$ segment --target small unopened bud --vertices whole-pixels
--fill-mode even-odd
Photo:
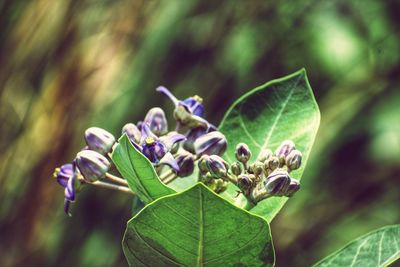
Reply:
[[[258,177],[259,176],[262,174],[263,170],[263,168],[264,164],[262,162],[258,161],[256,161],[253,166],[253,171],[254,175]]]
[[[267,177],[267,179],[265,183],[265,188],[267,192],[268,193],[272,195],[282,195],[282,193],[286,192],[287,189],[290,183],[291,179],[286,171],[281,170],[277,170]]]
[[[206,175],[208,172],[208,168],[206,163],[206,159],[207,160],[209,156],[208,155],[205,155],[201,156],[201,157],[198,162],[198,167],[201,175]]]
[[[154,107],[149,110],[145,117],[144,121],[149,127],[152,133],[153,133],[158,136],[162,136],[168,132],[168,126],[166,117],[164,112],[161,108],[157,107]]]
[[[244,193],[248,193],[248,191],[252,186],[253,181],[250,178],[247,174],[243,174],[238,177],[237,184],[240,190],[241,189]]]
[[[247,163],[249,160],[251,156],[251,152],[247,144],[243,143],[239,143],[236,147],[235,155],[237,160],[243,163]]]
[[[195,159],[194,155],[184,150],[181,150],[175,158],[179,167],[179,172],[178,170],[177,175],[180,177],[184,177],[188,176],[192,174],[194,170],[194,163]]]
[[[240,163],[238,162],[234,162],[231,166],[231,170],[233,174],[237,176],[241,174],[242,172],[242,167]]]
[[[289,153],[295,149],[295,145],[293,141],[289,140],[283,141],[276,151],[275,154],[279,159],[280,164],[282,167],[285,163],[285,159],[289,154]]]
[[[106,173],[110,168],[110,163],[107,158],[100,154],[94,151],[89,150],[85,150],[78,153],[76,157],[76,162],[79,169],[85,180],[89,182],[93,182],[104,177]]]
[[[219,155],[219,156],[223,155],[227,147],[227,141],[225,137],[222,133],[217,131],[213,131],[203,135],[197,139],[194,143],[194,149],[197,155],[204,155],[202,154],[211,155]]]
[[[257,159],[257,160],[261,162],[265,162],[267,160],[271,157],[273,156],[273,152],[269,149],[262,149]]]
[[[134,143],[139,144],[141,139],[141,132],[135,124],[131,123],[126,123],[122,129],[122,134],[126,134],[131,142]]]
[[[270,173],[276,169],[278,168],[279,164],[279,159],[275,156],[273,156],[264,162],[264,169],[266,173]]]
[[[92,128],[88,128],[85,132],[85,140],[87,145],[89,149],[97,152],[103,155],[104,155],[111,151],[112,148],[115,142],[115,138],[112,134],[105,130],[101,128],[95,127],[90,127]]]
[[[300,184],[298,180],[292,178],[288,187],[285,193],[285,196],[290,197],[292,197],[300,188]]]
[[[286,166],[288,167],[289,171],[298,169],[301,165],[302,159],[302,154],[301,152],[297,150],[292,150],[286,158]]]
[[[225,178],[227,175],[229,166],[228,165],[222,158],[216,155],[210,155],[206,161],[206,164],[209,172],[213,177],[217,179],[220,178]]]

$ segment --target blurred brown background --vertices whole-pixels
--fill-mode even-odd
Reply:
[[[400,222],[400,35],[400,2],[395,0],[321,1],[312,0],[288,1],[162,1],[126,0],[36,1],[0,1],[0,266],[127,266],[120,245],[126,222],[130,217],[132,199],[128,196],[92,188],[83,191],[72,208],[73,218],[66,217],[62,211],[63,191],[52,178],[53,168],[71,160],[84,143],[83,132],[88,126],[97,126],[107,129],[118,136],[123,123],[140,120],[151,106],[159,105],[171,113],[171,103],[154,90],[160,84],[168,86],[180,99],[195,94],[204,96],[207,117],[217,125],[230,104],[243,93],[269,80],[283,76],[305,67],[322,112],[321,126],[302,184],[302,189],[285,207],[272,224],[278,266],[308,266],[358,236],[379,227]]]

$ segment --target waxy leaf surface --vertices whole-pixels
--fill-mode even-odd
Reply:
[[[255,161],[261,150],[267,148],[275,151],[282,141],[289,139],[295,142],[296,148],[302,152],[303,156],[302,164],[301,168],[291,173],[292,178],[300,179],[304,169],[319,126],[320,117],[320,113],[311,88],[307,79],[305,70],[301,70],[293,74],[267,83],[250,91],[236,101],[230,108],[225,115],[223,120],[219,126],[219,130],[224,133],[228,141],[228,147],[225,158],[231,163],[235,161],[234,153],[236,145],[241,142],[247,143],[253,154],[251,162]],[[287,199],[286,197],[272,197],[258,203],[250,212],[263,216],[267,221],[271,221],[283,206]],[[234,198],[236,188],[232,185],[227,192]]]
[[[374,267],[387,266],[394,262],[398,263],[400,258],[400,225],[394,225],[381,228],[365,235],[351,242],[343,248],[317,263],[314,267],[340,267],[344,266],[359,267]]]
[[[161,198],[148,205],[137,215],[129,221],[127,227],[123,241],[123,250],[130,266],[274,266],[274,254],[269,225],[264,219],[234,206],[211,191],[204,184],[198,183],[193,187],[183,192]]]
[[[112,153],[112,159],[121,175],[126,179],[131,190],[136,193],[141,200],[146,204],[147,204],[159,198],[176,192],[161,182],[151,162],[139,151],[131,144],[127,136],[123,135],[119,140],[119,142]]]

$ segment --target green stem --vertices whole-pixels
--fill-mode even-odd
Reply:
[[[86,182],[86,184],[88,184],[99,187],[115,190],[120,192],[127,193],[132,195],[136,195],[135,193],[131,191],[128,187],[114,184],[109,183],[101,181],[97,181],[90,183]]]
[[[116,183],[124,186],[128,186],[128,182],[124,179],[120,177],[113,175],[109,173],[108,174],[107,172],[105,177],[109,180]]]

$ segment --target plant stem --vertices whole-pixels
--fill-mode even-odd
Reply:
[[[177,178],[178,176],[171,170],[169,170],[165,172],[160,178],[160,179],[163,183],[167,184],[171,182]]]
[[[110,189],[133,195],[137,195],[135,193],[131,191],[128,187],[124,186],[118,185],[113,184],[101,181],[96,181],[92,183],[86,183],[92,185],[99,187]]]
[[[111,181],[124,186],[128,186],[128,182],[124,179],[123,179],[120,177],[113,175],[109,173],[106,173],[106,178]]]

